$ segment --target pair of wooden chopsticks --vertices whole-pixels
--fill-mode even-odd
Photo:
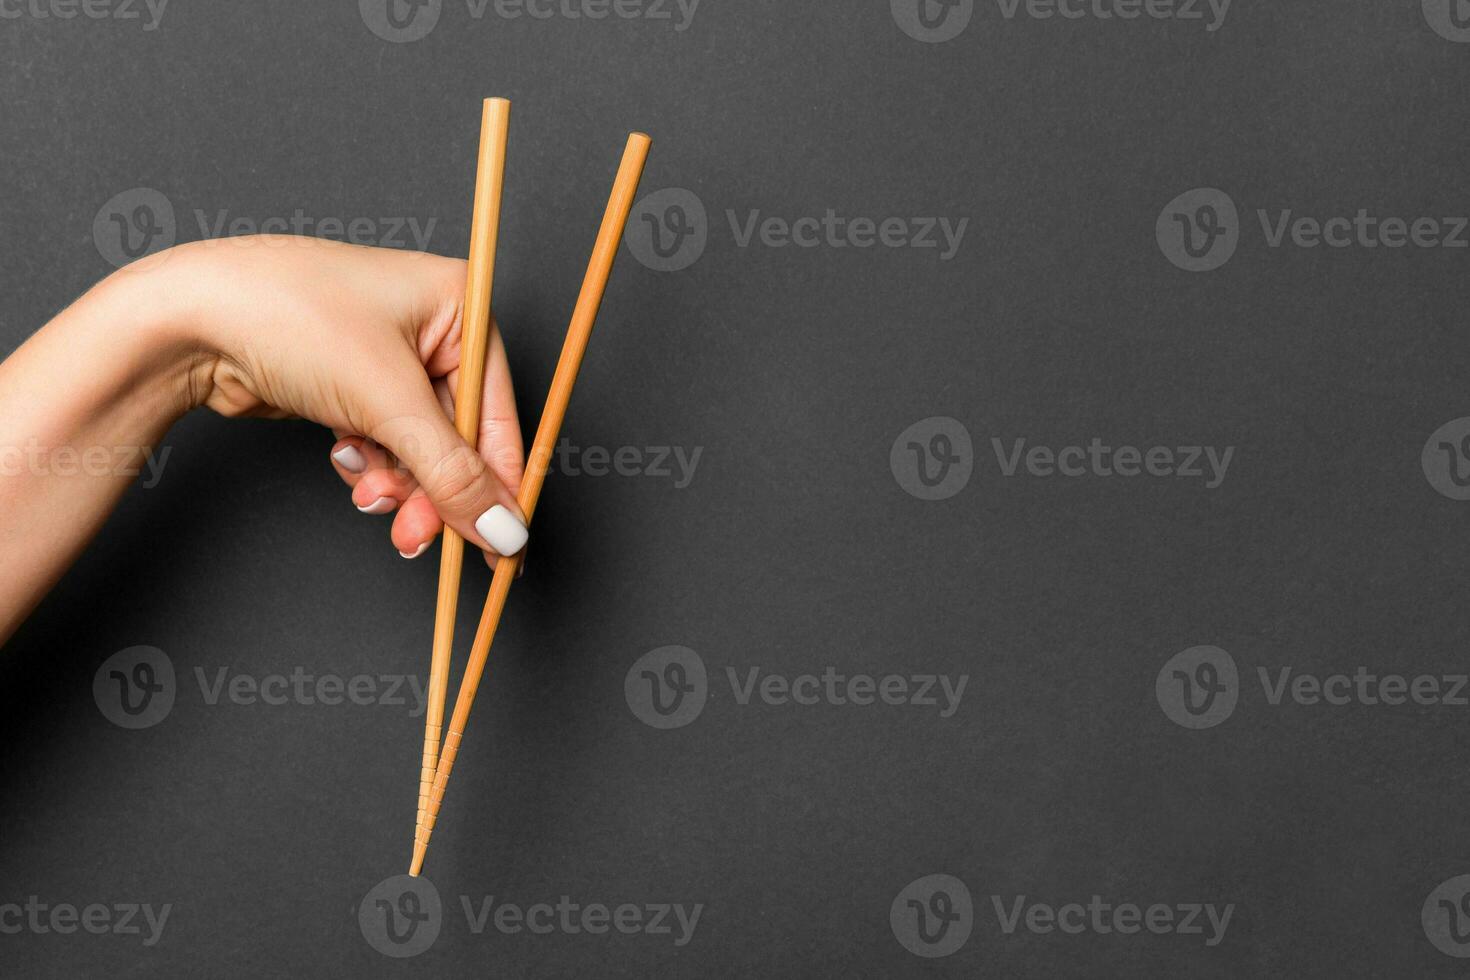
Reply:
[[[416,830],[410,875],[419,875],[498,624],[521,558],[505,555],[498,560],[445,739],[441,738],[463,556],[463,539],[447,525],[444,532]],[[648,135],[630,133],[565,339],[517,497],[528,524],[533,515],[651,145]],[[503,99],[488,99],[484,102],[462,338],[462,352],[455,418],[457,429],[470,444],[477,445],[485,355],[488,344],[493,273],[504,172],[510,103]]]

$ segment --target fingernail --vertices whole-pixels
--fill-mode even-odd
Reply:
[[[358,506],[357,509],[362,513],[374,515],[380,515],[388,513],[393,510],[395,503],[392,497],[379,497],[367,506]]]
[[[366,462],[360,451],[353,445],[345,445],[330,455],[343,469],[355,474],[363,472],[366,467]]]
[[[402,557],[410,560],[415,559],[421,556],[429,549],[431,542],[424,542],[417,550],[411,553],[402,551],[399,552]]]
[[[480,516],[475,523],[475,529],[491,548],[503,556],[513,555],[524,547],[528,539],[528,529],[506,507],[497,504]]]

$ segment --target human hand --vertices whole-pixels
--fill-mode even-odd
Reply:
[[[498,328],[491,322],[477,453],[459,435],[451,421],[458,381],[466,263],[459,259],[288,236],[249,236],[182,245],[119,273],[155,277],[188,311],[179,319],[208,356],[189,387],[192,401],[227,416],[301,417],[330,427],[338,437],[330,456],[359,510],[371,514],[396,513],[391,530],[392,545],[407,558],[424,554],[446,522],[493,558],[521,551],[528,533],[515,494],[524,470],[524,453],[505,351]]]

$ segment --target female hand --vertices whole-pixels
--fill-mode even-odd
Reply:
[[[493,321],[486,364],[478,454],[457,434],[452,421],[458,381],[466,265],[462,260],[289,236],[251,236],[180,246],[158,263],[155,273],[166,277],[193,308],[200,338],[215,360],[194,394],[199,403],[226,416],[302,417],[332,428],[338,437],[330,456],[359,510],[369,514],[397,513],[390,532],[393,544],[404,557],[419,557],[432,543],[445,522],[493,556],[518,552],[527,540],[524,520],[514,497],[524,469],[522,441],[505,351]]]
[[[125,267],[82,296],[0,364],[0,539],[10,572],[0,578],[0,640],[5,639],[99,529],[146,455],[176,419],[202,405],[227,416],[302,417],[331,427],[339,437],[330,456],[360,510],[378,515],[395,511],[391,542],[406,558],[422,555],[446,522],[491,556],[520,552],[528,535],[515,496],[525,461],[503,344],[493,327],[488,349],[478,453],[460,437],[451,420],[458,372],[466,266],[462,260],[288,236],[251,236],[180,245]]]

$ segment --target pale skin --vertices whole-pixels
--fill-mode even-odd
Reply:
[[[0,363],[0,553],[6,557],[6,574],[0,577],[0,642],[5,641],[97,533],[144,463],[145,447],[158,447],[173,422],[201,406],[228,417],[306,418],[332,429],[336,438],[327,455],[360,511],[392,515],[390,543],[405,558],[424,554],[446,522],[493,561],[498,555],[476,529],[476,520],[498,504],[525,523],[514,496],[524,470],[524,452],[504,346],[493,324],[487,357],[478,452],[457,434],[452,419],[467,264],[463,260],[288,236],[251,236],[177,246],[124,268],[92,288]]]

